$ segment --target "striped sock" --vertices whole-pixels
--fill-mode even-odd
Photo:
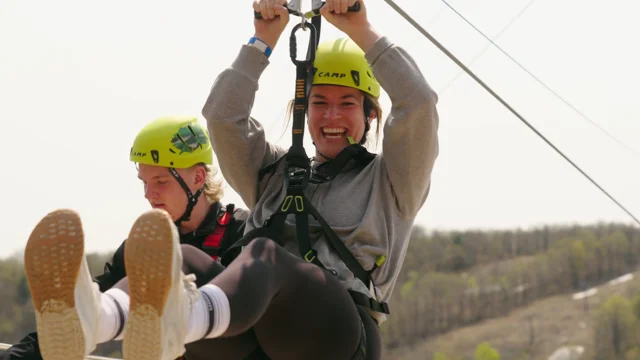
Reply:
[[[211,284],[207,284],[200,288],[200,297],[193,306],[188,317],[187,332],[185,343],[189,343],[206,338],[213,338],[221,336],[228,328],[230,321],[230,311],[229,302],[227,296],[218,286]]]
[[[124,327],[127,318],[129,307],[129,295],[120,289],[113,288],[101,294],[101,310],[100,319],[98,323],[98,332],[97,343],[102,343],[114,340],[118,340],[122,339]]]

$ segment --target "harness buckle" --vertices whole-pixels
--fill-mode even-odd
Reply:
[[[310,177],[310,166],[306,156],[297,155],[295,156],[289,156],[285,161],[287,162],[286,166],[285,177],[284,181],[287,188],[291,188],[302,189],[306,188]]]
[[[293,172],[289,172],[288,187],[291,188],[297,188],[301,189],[305,188],[308,181],[309,175],[307,174],[309,174],[308,170],[307,170],[300,169]]]
[[[372,304],[373,306],[376,302],[380,306],[382,310],[381,312],[385,314],[389,314],[390,312],[390,310],[388,304],[385,302],[379,302],[375,300],[372,299]]]

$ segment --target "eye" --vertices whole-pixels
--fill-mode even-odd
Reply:
[[[157,183],[161,185],[167,184],[169,182],[166,180],[158,180]]]
[[[324,105],[327,103],[325,102],[319,101],[315,101],[311,104],[316,105]]]

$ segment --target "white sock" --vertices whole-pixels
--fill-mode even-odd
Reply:
[[[97,343],[102,343],[114,340],[122,340],[124,333],[124,325],[125,325],[129,310],[129,297],[127,293],[117,288],[111,288],[101,295],[101,309],[100,320],[98,326],[98,334]]]
[[[187,318],[187,334],[185,339],[185,343],[189,343],[206,338],[214,338],[223,334],[228,328],[230,321],[230,306],[226,294],[217,286],[210,283],[199,288],[200,296],[196,303],[192,307],[190,313]]]

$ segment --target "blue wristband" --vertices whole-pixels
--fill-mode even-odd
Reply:
[[[268,57],[272,54],[272,50],[266,43],[259,39],[255,37],[251,37],[248,43],[248,45],[254,46],[260,50]]]

